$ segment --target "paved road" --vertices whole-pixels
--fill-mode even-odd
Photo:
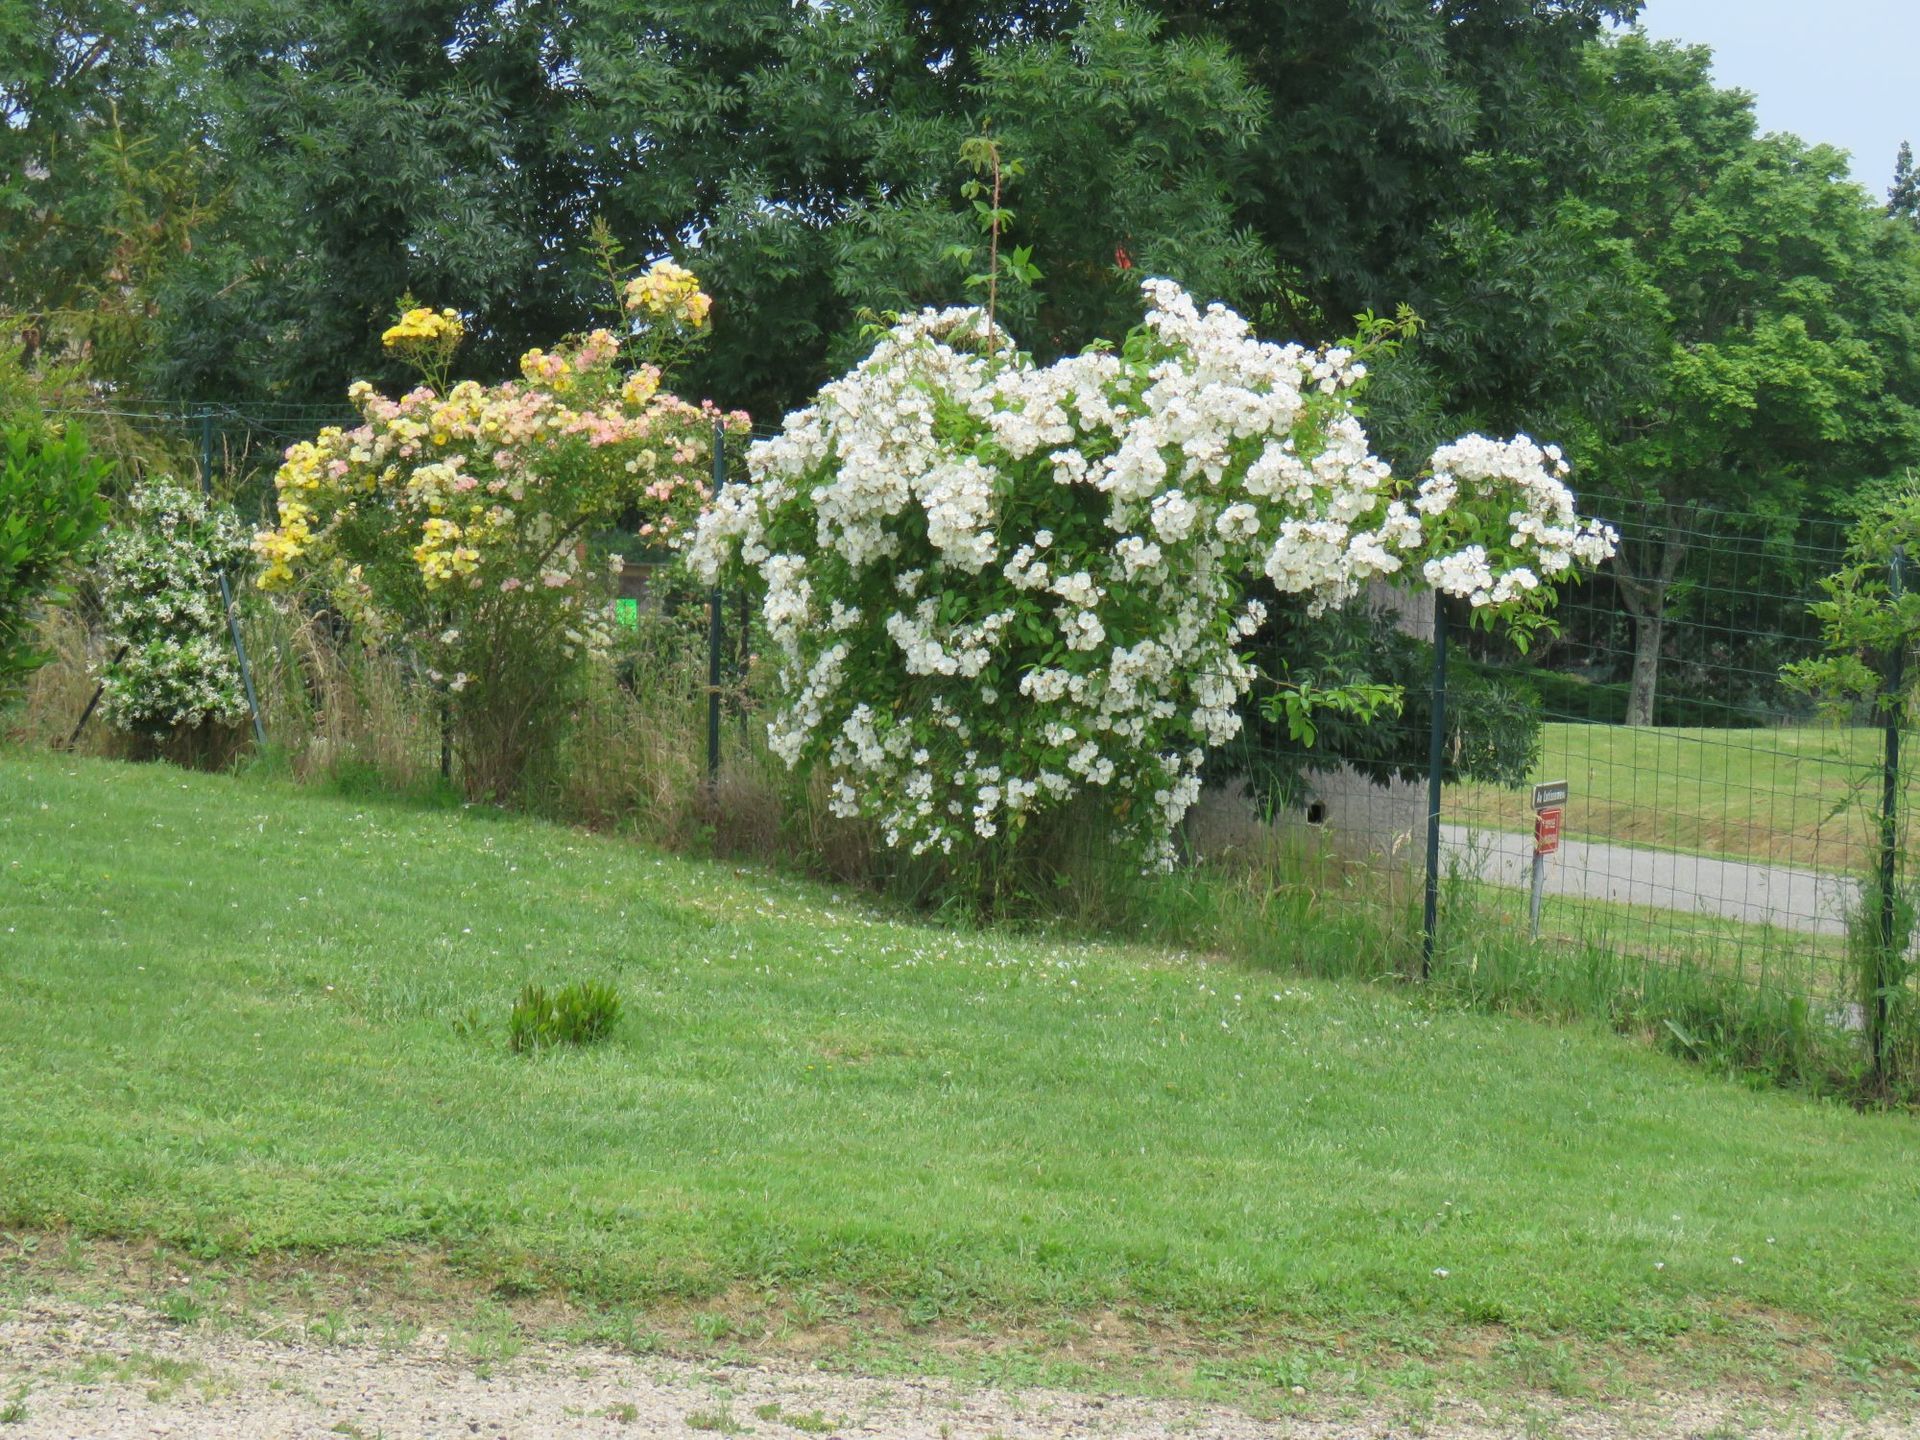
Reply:
[[[1845,934],[1844,917],[1859,895],[1856,882],[1844,875],[1749,862],[1719,860],[1687,854],[1563,838],[1559,853],[1547,860],[1546,893],[1724,917],[1736,921],[1828,935]],[[1491,883],[1525,889],[1531,884],[1532,836],[1525,834],[1443,824],[1441,849],[1444,862],[1457,863]]]

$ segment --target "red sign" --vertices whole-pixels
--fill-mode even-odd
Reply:
[[[1553,854],[1558,850],[1561,836],[1563,809],[1557,807],[1542,809],[1536,813],[1535,848],[1536,854],[1543,855]]]

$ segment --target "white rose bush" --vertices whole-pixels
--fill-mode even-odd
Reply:
[[[244,572],[251,560],[250,535],[230,506],[209,500],[170,477],[141,480],[127,496],[125,521],[112,531],[100,550],[97,571],[108,647],[117,657],[100,669],[102,713],[122,731],[153,735],[214,723],[235,724],[246,716],[246,702],[218,586],[219,572]]]
[[[1246,591],[1257,574],[1311,614],[1345,604],[1375,580],[1429,585],[1525,632],[1543,621],[1556,586],[1611,555],[1615,537],[1577,515],[1556,450],[1470,436],[1437,452],[1429,478],[1410,489],[1373,453],[1353,403],[1366,368],[1352,348],[1265,344],[1230,309],[1198,306],[1172,281],[1146,281],[1147,318],[1122,346],[1036,366],[977,310],[930,311],[896,324],[865,360],[749,453],[749,482],[726,485],[699,521],[689,560],[708,582],[739,566],[758,575],[777,693],[769,745],[790,766],[825,766],[837,814],[870,818],[888,845],[961,863],[1009,847],[1039,821],[1092,799],[1147,865],[1171,863],[1173,830],[1198,795],[1207,752],[1235,736],[1253,671],[1241,652],[1266,612]]]

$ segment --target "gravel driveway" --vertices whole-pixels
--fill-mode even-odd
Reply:
[[[1726,1397],[1653,1397],[1633,1407],[1580,1408],[1549,1400],[1514,1400],[1497,1411],[1443,1401],[1421,1416],[1337,1405],[1322,1417],[1257,1420],[1233,1410],[1190,1403],[1037,1392],[970,1391],[937,1379],[873,1379],[777,1365],[734,1366],[630,1356],[585,1348],[536,1347],[491,1367],[449,1358],[446,1336],[421,1335],[397,1346],[338,1346],[242,1336],[214,1327],[173,1328],[140,1307],[32,1299],[0,1315],[0,1432],[8,1440],[129,1436],[200,1440],[288,1440],[292,1437],[601,1437],[739,1435],[789,1437],[813,1434],[925,1440],[1012,1440],[1072,1436],[1241,1440],[1245,1437],[1427,1436],[1439,1440],[1548,1436],[1584,1440],[1629,1436],[1920,1436],[1912,1419],[1857,1420],[1846,1408],[1803,1405],[1792,1410]]]

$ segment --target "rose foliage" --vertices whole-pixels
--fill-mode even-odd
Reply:
[[[248,534],[231,507],[208,499],[168,476],[141,480],[126,498],[124,523],[114,529],[101,548],[96,570],[111,658],[101,671],[101,702],[105,718],[122,730],[153,734],[215,722],[234,724],[246,717],[247,707],[218,584],[220,574],[245,570],[251,560]]]
[[[1123,345],[1037,367],[972,309],[923,314],[897,325],[862,363],[750,452],[751,484],[727,485],[702,520],[690,558],[710,578],[737,561],[758,571],[779,692],[769,743],[789,765],[825,764],[838,813],[872,817],[889,845],[956,857],[1006,843],[1082,796],[1096,800],[1150,863],[1170,863],[1172,830],[1198,795],[1206,752],[1234,737],[1253,672],[1241,649],[1266,618],[1246,584],[1257,571],[1310,615],[1345,603],[1374,581],[1428,584],[1526,632],[1551,606],[1555,586],[1612,554],[1614,536],[1577,515],[1557,450],[1470,435],[1435,454],[1431,476],[1411,489],[1372,454],[1353,402],[1366,368],[1351,349],[1260,343],[1239,316],[1218,305],[1203,311],[1173,282],[1146,281],[1147,317]]]

